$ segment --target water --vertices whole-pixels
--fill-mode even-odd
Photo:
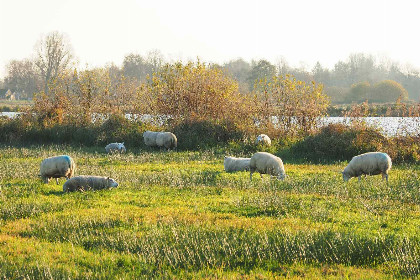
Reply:
[[[371,126],[377,128],[385,135],[390,136],[405,135],[409,135],[418,134],[420,131],[420,117],[362,117],[358,118],[340,117],[326,117],[321,119],[320,126],[329,125],[327,124],[336,123],[349,124],[353,121],[362,121]]]
[[[20,114],[22,113],[20,112],[0,112],[0,117],[5,116],[11,118],[13,118],[19,115]]]
[[[420,130],[420,117],[362,117],[358,118],[332,117],[325,117],[320,119],[319,124],[320,127],[333,123],[349,124],[353,121],[364,121],[369,125],[380,129],[383,134],[388,136],[405,135],[417,134]],[[10,118],[14,118],[22,112],[0,112],[0,117],[5,116]],[[150,115],[144,115],[140,116],[140,120],[145,122],[149,122],[155,119]],[[168,117],[163,117],[163,116],[157,120],[157,124],[162,125],[166,121]],[[130,119],[134,119],[138,117],[137,115],[126,114],[126,118]],[[273,123],[276,123],[276,119],[273,117]],[[99,116],[95,116],[96,118]]]

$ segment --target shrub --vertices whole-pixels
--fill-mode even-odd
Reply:
[[[394,102],[398,100],[403,101],[409,100],[408,99],[408,93],[407,91],[402,85],[395,81],[391,80],[384,80],[374,85],[372,89],[371,100],[374,102]]]
[[[387,146],[388,140],[376,129],[364,127],[351,127],[340,124],[331,124],[325,127],[324,127],[316,134],[306,137],[306,138],[292,147],[292,152],[297,155],[304,158],[315,161],[342,160],[350,160],[352,157],[361,153],[384,150],[384,147]]]
[[[225,144],[230,141],[237,141],[244,138],[244,132],[242,131],[233,123],[226,121],[219,124],[203,120],[204,121],[188,122],[183,122],[173,128],[173,133],[177,136],[179,149],[195,149]]]
[[[148,90],[155,100],[154,106],[156,114],[161,115],[171,116],[175,125],[179,124],[181,127],[185,124],[191,124],[195,122],[200,126],[207,121],[217,125],[225,126],[231,123],[237,126],[252,123],[250,111],[251,106],[247,106],[248,98],[238,92],[238,83],[226,75],[220,69],[199,62],[195,63],[191,62],[185,65],[178,63],[165,65],[160,72],[155,75],[149,86]]]
[[[260,127],[272,130],[272,119],[274,115],[277,118],[276,129],[289,136],[306,135],[316,128],[317,119],[326,115],[329,102],[328,96],[323,93],[323,86],[314,82],[307,84],[289,75],[284,76],[275,76],[270,80],[264,79],[256,83],[254,93],[257,101],[255,107],[257,108],[256,117],[260,123]]]

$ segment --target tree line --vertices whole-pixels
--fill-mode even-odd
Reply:
[[[323,85],[324,92],[329,96],[332,103],[361,103],[367,101],[379,103],[413,100],[417,102],[420,98],[420,80],[419,71],[412,67],[404,67],[386,58],[380,58],[361,53],[352,54],[344,61],[338,61],[332,70],[324,67],[318,61],[310,71],[303,67],[297,68],[289,66],[286,60],[282,59],[275,64],[263,59],[248,62],[240,58],[232,60],[221,65],[215,64],[210,64],[212,68],[219,68],[227,75],[237,81],[239,90],[243,95],[252,93],[259,80],[266,79],[270,82],[272,77],[290,75],[297,79],[306,83],[315,82]],[[41,91],[48,93],[48,85],[64,71],[76,68],[75,58],[70,42],[64,35],[57,32],[51,32],[37,42],[33,59],[13,60],[6,65],[6,75],[0,86],[21,93],[23,98],[32,98],[33,94]],[[111,83],[125,77],[138,84],[143,83],[161,70],[168,63],[161,52],[157,50],[153,50],[144,55],[133,53],[126,55],[121,66],[109,64],[101,68],[110,73]]]

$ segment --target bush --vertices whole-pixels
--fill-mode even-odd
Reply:
[[[173,128],[173,133],[177,136],[179,149],[195,149],[219,145],[224,144],[230,141],[237,141],[244,138],[244,133],[237,128],[234,124],[229,122],[225,122],[218,124],[208,121],[199,121],[195,122],[184,122],[178,125]]]
[[[111,115],[109,119],[100,124],[77,125],[75,124],[56,124],[46,127],[41,124],[38,124],[36,120],[29,120],[25,117],[20,116],[14,119],[0,118],[0,142],[10,144],[73,144],[85,146],[105,145],[111,142],[125,142],[126,145],[132,147],[139,147],[143,145],[142,132],[147,129],[144,124],[138,121],[131,121],[121,116]]]
[[[143,140],[142,133],[146,130],[146,125],[139,121],[132,121],[120,115],[111,115],[98,129],[98,137],[96,142],[101,145],[105,145],[112,142],[124,142],[127,146],[138,147],[143,146]]]
[[[373,151],[383,151],[388,143],[388,139],[381,134],[378,130],[372,128],[362,127],[351,127],[340,124],[331,124],[325,127],[324,127],[317,133],[307,137],[302,141],[293,146],[292,151],[294,154],[312,161],[321,162],[332,160],[349,160],[354,156],[363,153]]]
[[[416,136],[398,137],[393,138],[390,144],[387,149],[387,152],[393,160],[395,162],[420,162],[420,134]]]

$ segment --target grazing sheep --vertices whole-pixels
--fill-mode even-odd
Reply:
[[[152,147],[157,146],[156,142],[156,138],[159,132],[147,131],[146,130],[143,134],[144,142],[146,146]]]
[[[386,178],[387,183],[388,181],[388,172],[391,168],[392,164],[391,158],[385,153],[379,152],[369,152],[353,157],[352,159],[343,171],[342,174],[344,181],[348,181],[351,177],[358,177],[359,182],[361,179],[361,175],[375,175],[382,174],[382,179]]]
[[[251,168],[249,168],[250,162],[250,158],[235,157],[225,156],[224,161],[224,168],[226,172],[246,171],[247,171]]]
[[[286,175],[282,160],[278,157],[266,152],[257,152],[251,157],[250,162],[250,178],[252,181],[252,174],[255,172],[259,172],[262,179],[262,174],[270,174],[271,176],[275,176],[279,179],[285,179]]]
[[[108,177],[98,176],[91,176],[81,175],[72,178],[66,181],[63,186],[63,192],[82,190],[96,190],[108,188],[116,188],[119,184],[113,179]]]
[[[255,143],[258,145],[260,142],[262,145],[271,146],[271,139],[265,134],[261,134],[257,136]]]
[[[148,146],[153,147],[155,146],[160,147],[164,147],[169,150],[169,149],[178,147],[177,146],[177,138],[173,133],[169,132],[157,132],[147,131],[143,133],[144,143]]]
[[[51,178],[56,178],[56,182],[58,186],[58,178],[65,177],[68,179],[73,176],[76,168],[74,160],[70,156],[66,155],[56,156],[47,158],[42,161],[40,167],[40,176],[44,183],[48,183]]]
[[[125,153],[126,151],[126,149],[124,145],[124,142],[120,143],[111,143],[106,146],[105,149],[108,154],[112,154],[117,152],[121,153]]]

